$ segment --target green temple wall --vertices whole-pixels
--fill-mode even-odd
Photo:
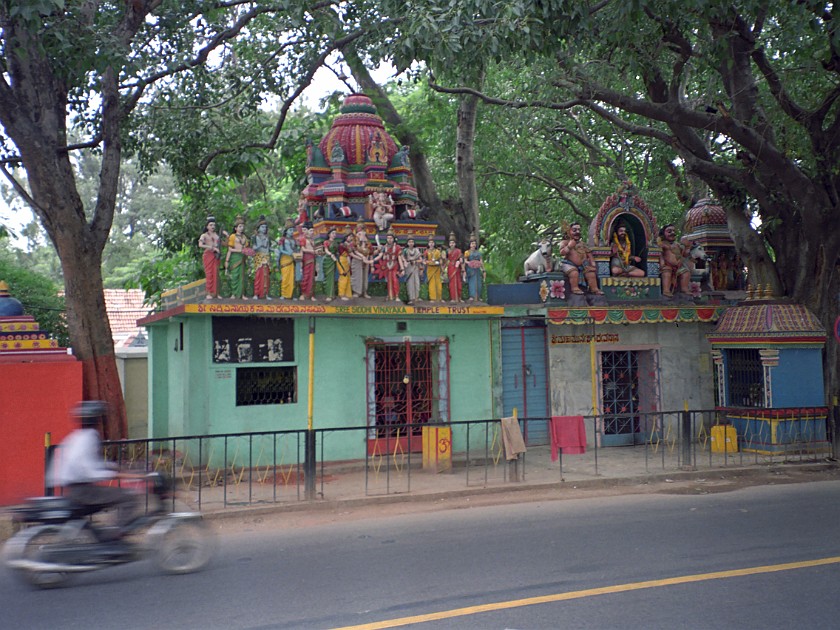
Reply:
[[[172,317],[149,325],[149,376],[153,383],[149,393],[149,437],[165,437],[305,429],[307,425],[309,374],[309,317],[294,317],[294,360],[280,363],[217,363],[213,361],[213,333],[212,316],[191,314]],[[315,317],[313,423],[315,429],[365,426],[367,422],[366,372],[366,340],[375,339],[390,343],[409,341],[426,343],[444,339],[448,341],[449,361],[449,419],[453,421],[495,418],[501,402],[501,381],[499,320],[495,318],[385,318]],[[297,402],[281,404],[236,406],[236,373],[238,369],[279,365],[296,367]],[[336,432],[325,435],[325,458],[329,460],[357,459],[364,456],[366,439],[362,431]],[[466,447],[466,429],[453,427],[453,449],[458,452]],[[484,435],[474,429],[470,432],[471,448],[483,447]],[[287,439],[281,448],[293,452],[297,446]],[[260,449],[273,448],[261,443]]]

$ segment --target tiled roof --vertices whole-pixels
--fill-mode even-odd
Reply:
[[[122,290],[118,289],[105,289],[104,293],[106,308],[113,336],[115,340],[129,336],[133,336],[143,330],[136,325],[137,320],[147,316],[153,309],[143,304],[145,296],[144,291],[137,289]]]

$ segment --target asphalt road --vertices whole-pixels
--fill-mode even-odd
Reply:
[[[627,495],[441,510],[409,509],[403,515],[379,508],[345,514],[262,517],[218,524],[219,552],[211,567],[195,575],[162,577],[146,562],[76,577],[69,587],[53,591],[33,591],[17,583],[7,571],[0,572],[0,625],[5,628],[271,628],[408,627],[428,629],[457,628],[834,628],[840,626],[840,536],[840,480],[779,486],[759,486],[718,494]]]

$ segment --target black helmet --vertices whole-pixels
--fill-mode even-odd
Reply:
[[[95,400],[83,401],[76,405],[73,410],[72,415],[77,418],[83,426],[97,426],[99,423],[107,414],[108,407],[106,402]]]

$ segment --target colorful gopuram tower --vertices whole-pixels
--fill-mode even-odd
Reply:
[[[417,212],[418,199],[408,156],[408,147],[399,148],[388,132],[371,99],[363,94],[352,94],[347,96],[328,132],[317,144],[311,143],[307,146],[307,186],[302,193],[318,236],[324,236],[332,226],[344,230],[350,222],[365,221],[368,232],[372,234],[376,231],[369,200],[372,194],[384,193],[391,199],[395,216],[391,225],[399,240],[410,236],[421,239],[434,234],[436,226],[417,217],[410,218],[405,215]],[[352,213],[349,217],[339,214],[342,207],[349,208]]]

